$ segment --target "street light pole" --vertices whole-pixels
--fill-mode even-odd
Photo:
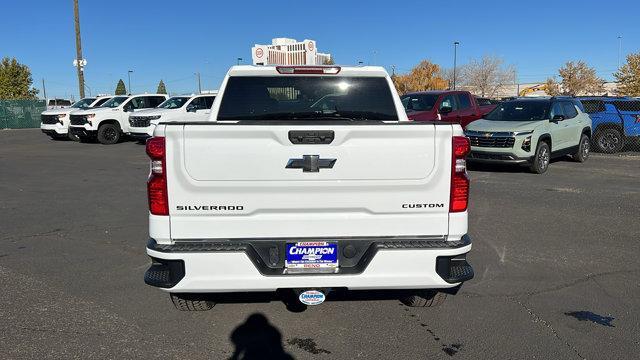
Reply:
[[[76,63],[79,89],[80,99],[85,97],[84,83],[84,79],[82,55],[81,37],[80,32],[79,11],[78,0],[74,0],[74,13],[75,31],[76,53]]]
[[[457,59],[457,47],[460,43],[457,41],[455,41],[454,44],[454,57],[453,76],[453,90],[457,89],[456,88],[456,77]]]
[[[621,64],[622,46],[622,36],[620,35],[617,37],[619,42],[618,60],[618,69],[620,68]]]
[[[128,86],[129,94],[132,94],[133,93],[131,87],[131,73],[133,73],[133,70],[128,70]]]
[[[201,80],[200,73],[198,72],[194,74],[197,78],[198,84],[198,93],[200,94],[202,93],[201,86]]]

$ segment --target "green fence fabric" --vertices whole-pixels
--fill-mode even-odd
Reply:
[[[0,100],[0,129],[5,129],[38,128],[40,125],[40,115],[46,108],[44,100]]]

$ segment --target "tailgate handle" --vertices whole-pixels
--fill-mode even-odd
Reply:
[[[330,144],[334,139],[334,130],[290,130],[288,134],[289,141],[294,144]]]

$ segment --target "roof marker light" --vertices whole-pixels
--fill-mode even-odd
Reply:
[[[276,66],[276,70],[281,74],[327,74],[334,75],[339,73],[341,69],[339,66]]]

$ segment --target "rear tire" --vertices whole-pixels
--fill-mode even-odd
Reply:
[[[207,300],[205,300],[200,296],[196,294],[190,294],[170,293],[171,300],[176,308],[181,311],[206,311],[211,309],[215,306],[215,302]]]
[[[550,162],[551,157],[551,153],[550,148],[547,142],[543,141],[539,141],[536,150],[532,164],[530,166],[530,171],[537,174],[541,174],[545,173],[548,169]]]
[[[574,154],[572,154],[572,159],[577,162],[583,163],[584,162],[588,159],[590,151],[590,140],[588,136],[586,134],[582,134],[578,147],[578,148]]]
[[[433,307],[441,305],[446,299],[447,295],[446,293],[441,292],[434,290],[423,290],[419,292],[402,298],[401,297],[400,301],[407,306],[412,307]]]
[[[621,151],[624,146],[624,138],[622,134],[618,129],[614,128],[608,128],[598,131],[596,134],[595,142],[596,148],[599,152],[606,153],[615,153]]]
[[[99,127],[97,134],[97,138],[100,143],[105,145],[109,145],[118,143],[121,138],[122,134],[119,126],[110,123],[108,124],[104,124]]]

